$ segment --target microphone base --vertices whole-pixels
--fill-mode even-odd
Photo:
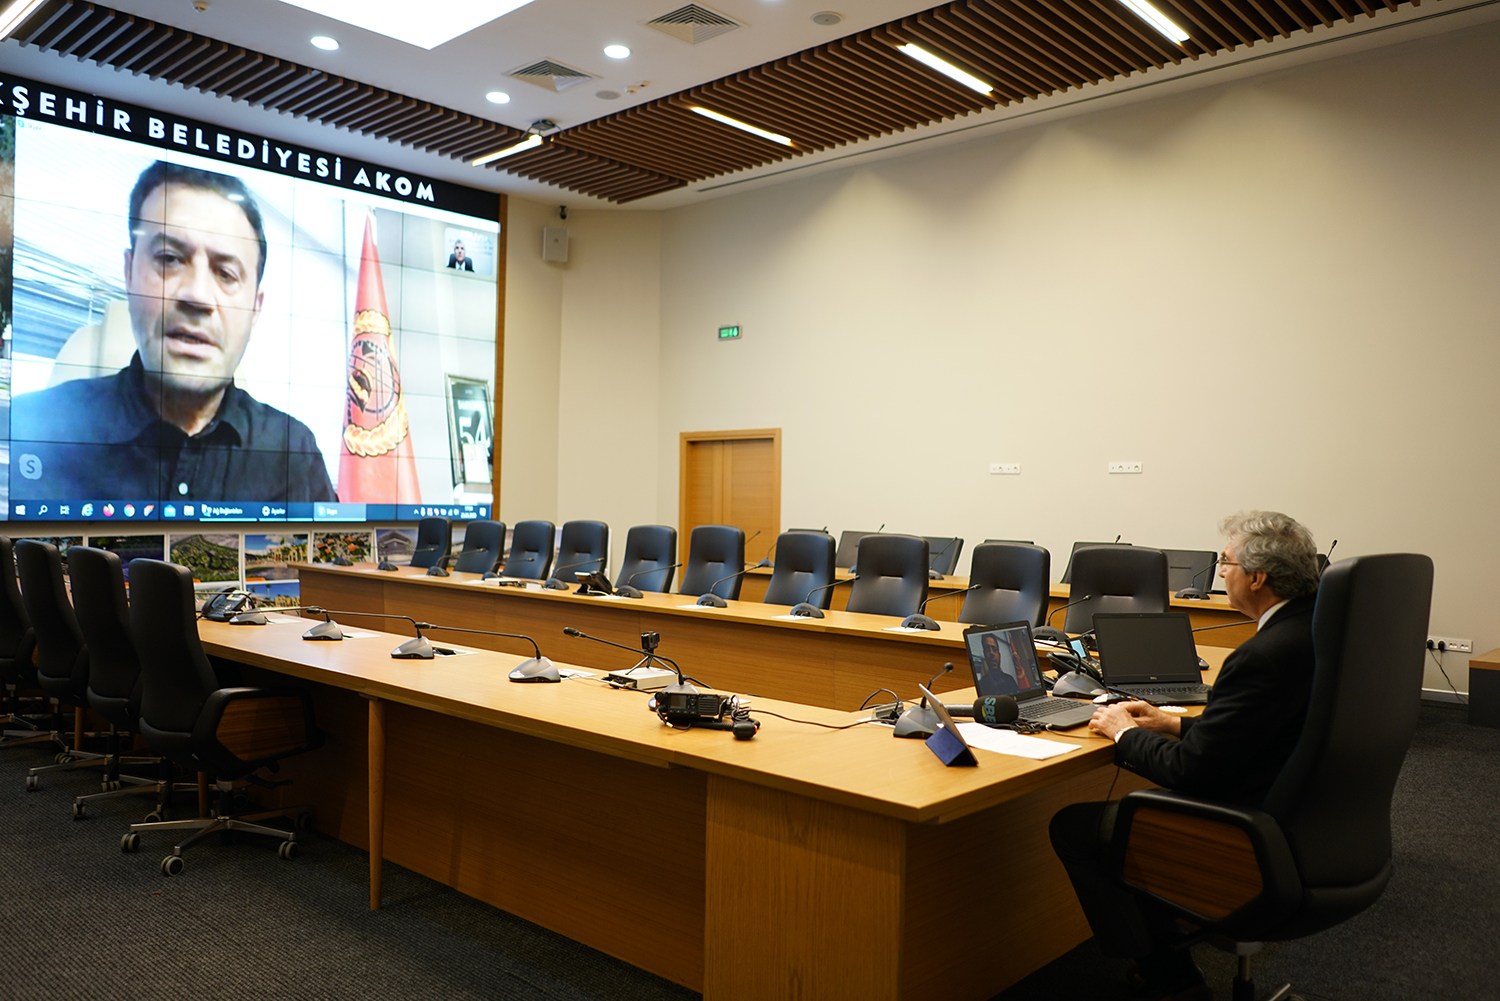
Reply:
[[[344,556],[337,556],[333,561],[334,565],[341,566],[345,566],[345,567],[354,565],[353,562]]]
[[[1059,629],[1049,626],[1043,626],[1032,630],[1032,635],[1034,639],[1065,647],[1069,645],[1069,640],[1066,633]]]
[[[639,589],[627,584],[616,588],[614,592],[616,596],[635,599],[643,599],[643,594]]]
[[[399,566],[384,558],[377,566],[376,569],[385,572],[395,572],[399,570]]]
[[[1201,590],[1195,587],[1189,587],[1177,591],[1174,596],[1179,599],[1202,600],[1207,600],[1207,595]]]
[[[420,635],[403,643],[391,652],[392,659],[434,659],[435,652],[426,638]]]
[[[532,657],[518,664],[508,675],[508,680],[515,682],[558,682],[562,680],[560,674],[548,657]]]
[[[945,575],[939,571],[933,570],[929,570],[928,576],[929,580],[941,580]]]
[[[551,590],[567,590],[569,586],[559,579],[554,577],[549,577],[543,584],[541,588]]]
[[[344,636],[338,624],[332,621],[324,621],[308,629],[303,635],[303,640],[343,641]]]
[[[443,577],[451,576],[451,572],[440,566],[435,565],[427,569],[426,576]]]
[[[915,706],[905,711],[897,721],[894,730],[894,736],[898,738],[916,738],[925,739],[935,733],[940,725],[940,721],[935,713],[924,706]]]
[[[807,602],[803,602],[793,607],[790,612],[791,615],[802,617],[817,618],[825,618],[823,610],[812,604]]]
[[[235,615],[228,620],[228,624],[235,625],[267,625],[268,621],[263,613],[255,610],[254,612],[242,613]]]
[[[1073,671],[1062,675],[1054,682],[1052,692],[1053,696],[1073,696],[1091,699],[1108,692],[1094,677],[1079,671]]]
[[[702,595],[698,598],[696,604],[700,606],[720,608],[727,608],[727,602],[728,601],[710,592]]]
[[[914,614],[903,620],[901,624],[902,628],[936,631],[942,630],[940,624],[924,614]]]

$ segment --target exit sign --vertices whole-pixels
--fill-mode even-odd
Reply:
[[[718,339],[722,341],[739,339],[741,336],[741,328],[738,324],[731,326],[722,326],[718,328]]]

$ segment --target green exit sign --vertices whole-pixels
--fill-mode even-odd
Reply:
[[[718,328],[718,339],[722,341],[739,339],[741,336],[741,328],[738,324],[731,326],[722,326]]]

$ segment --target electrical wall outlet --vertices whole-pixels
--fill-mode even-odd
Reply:
[[[1019,463],[991,463],[989,467],[990,474],[995,475],[1019,475],[1021,472],[1021,467]]]
[[[1445,652],[1473,653],[1472,639],[1444,637],[1440,636],[1428,636],[1427,646],[1429,650],[1440,650]]]
[[[1109,462],[1107,471],[1111,474],[1141,474],[1143,471],[1141,461],[1124,461],[1122,462]]]

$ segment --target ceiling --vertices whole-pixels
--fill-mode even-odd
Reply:
[[[539,0],[430,51],[270,0],[211,0],[200,13],[191,0],[123,0],[112,7],[72,0],[49,0],[0,49],[0,67],[159,108],[368,158],[450,180],[550,201],[655,208],[698,201],[729,184],[772,180],[792,167],[828,162],[1148,87],[1248,66],[1276,53],[1314,50],[1331,41],[1368,45],[1396,39],[1389,26],[1432,23],[1461,10],[1488,20],[1493,2],[1414,7],[1402,0],[1155,0],[1191,37],[1179,46],[1163,38],[1116,0],[957,0],[933,8],[917,0],[842,0],[841,22],[828,27],[812,19],[841,0],[723,0],[680,13],[675,35],[645,24],[689,5],[670,0]],[[894,46],[916,43],[989,82],[994,92],[981,95],[910,59]],[[518,142],[533,121],[555,122],[542,146],[480,168],[467,161]],[[698,116],[691,106],[708,107],[791,138],[790,148]],[[325,53],[308,43],[318,33],[339,39],[339,50]],[[601,51],[609,43],[629,46],[629,58],[612,60]],[[267,109],[292,117],[294,129],[265,119]],[[509,104],[491,104],[483,95],[496,89],[510,94]],[[541,72],[520,80],[510,73],[541,63]],[[741,25],[724,31],[719,15]]]

